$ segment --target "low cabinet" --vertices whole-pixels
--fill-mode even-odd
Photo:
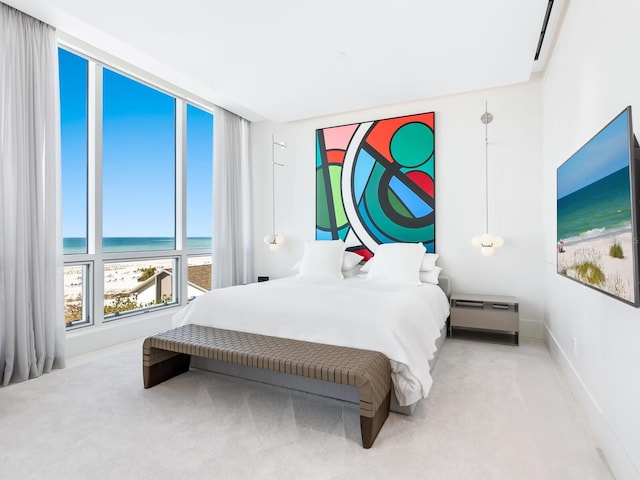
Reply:
[[[457,336],[482,340],[514,344],[519,345],[519,321],[518,302],[515,297],[507,296],[499,296],[453,293],[450,298],[450,329],[449,333],[451,337]]]

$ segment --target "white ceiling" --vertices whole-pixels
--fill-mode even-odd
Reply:
[[[33,0],[1,0],[56,27],[59,31],[139,67],[206,100],[224,107],[254,121],[266,119],[277,123],[529,81],[533,71],[542,69],[565,0],[556,0],[540,61],[533,60],[547,6],[548,0],[329,0],[312,2],[300,0]]]

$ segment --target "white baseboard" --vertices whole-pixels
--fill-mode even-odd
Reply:
[[[554,362],[562,373],[571,393],[577,404],[578,408],[585,418],[586,422],[611,470],[617,480],[636,479],[640,478],[640,468],[635,464],[604,415],[601,408],[567,355],[562,349],[551,331],[544,324],[544,339]]]

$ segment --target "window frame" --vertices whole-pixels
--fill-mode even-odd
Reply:
[[[64,42],[59,42],[57,46],[88,61],[87,116],[87,252],[78,254],[63,254],[63,266],[89,264],[83,301],[88,310],[85,315],[87,320],[75,322],[66,327],[67,332],[88,327],[99,327],[111,322],[134,318],[156,311],[175,309],[188,304],[188,256],[212,255],[212,248],[187,249],[186,226],[187,217],[186,204],[187,191],[186,148],[186,121],[188,104],[214,115],[213,108],[205,106],[198,102],[188,100],[177,94],[142,78],[124,71],[116,65],[104,63]],[[103,68],[107,68],[132,80],[171,96],[175,99],[175,234],[175,248],[169,250],[122,252],[103,252],[103,175]],[[104,315],[104,263],[141,261],[160,259],[175,259],[174,292],[174,302],[108,315]]]
[[[83,327],[91,326],[93,317],[92,312],[92,295],[93,277],[92,273],[93,269],[93,262],[89,261],[64,261],[64,267],[80,266],[83,267],[82,298],[82,308],[83,318],[66,323],[65,321],[65,327],[68,332]],[[86,254],[77,254],[78,257]]]

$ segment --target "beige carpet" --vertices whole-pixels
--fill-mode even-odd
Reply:
[[[362,479],[539,479],[580,480],[612,478],[542,342],[523,340],[520,348],[461,340],[447,340],[435,371],[432,392],[411,418],[391,413],[371,451],[361,448],[357,405],[200,371],[191,371],[146,391],[141,386],[141,342],[94,358],[30,381],[0,389],[0,479]]]

